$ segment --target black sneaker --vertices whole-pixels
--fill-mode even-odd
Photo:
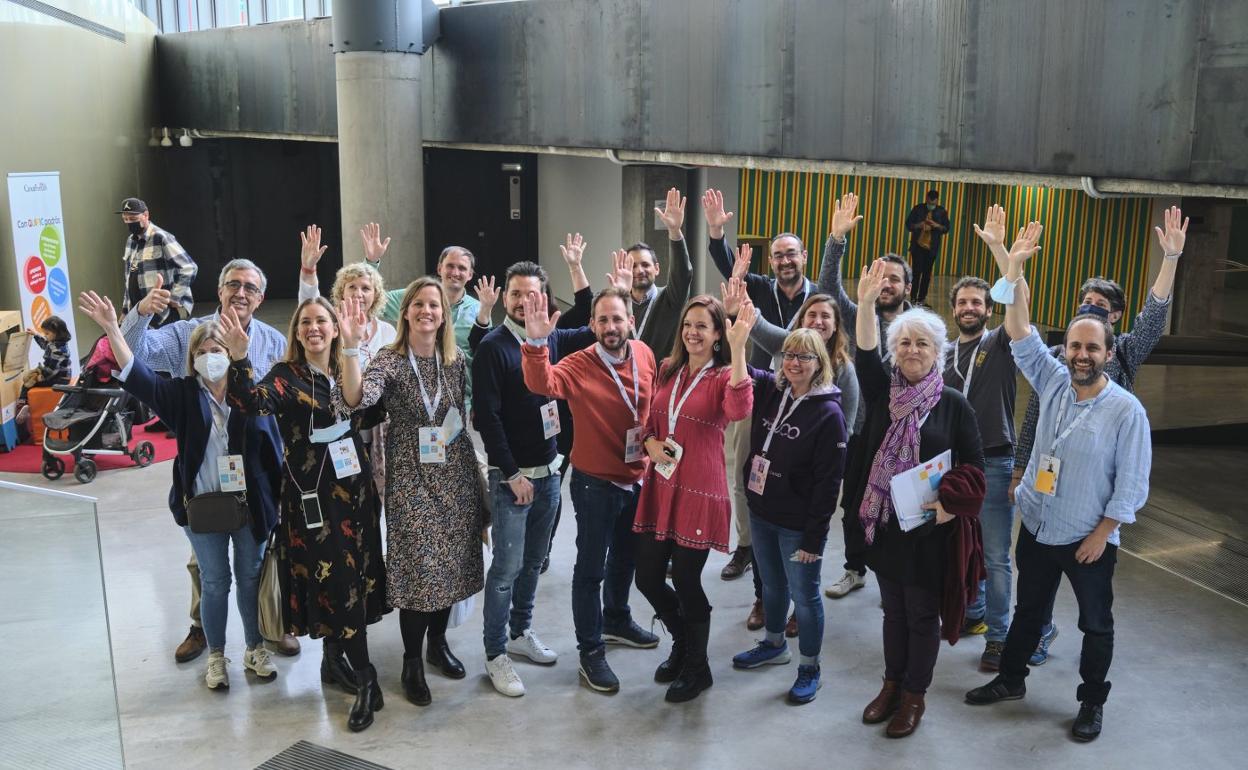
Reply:
[[[591,688],[599,692],[614,693],[619,691],[619,681],[607,663],[604,648],[600,647],[592,652],[580,654],[579,674]]]
[[[603,641],[608,644],[618,644],[636,648],[653,648],[658,646],[659,640],[656,635],[645,630],[633,621],[631,617],[625,623],[604,625],[602,636]]]
[[[1085,742],[1092,741],[1100,735],[1102,729],[1103,709],[1102,704],[1095,704],[1084,702],[1081,706],[1072,726],[1072,735],[1077,740]]]
[[[966,693],[965,700],[968,704],[977,705],[986,705],[1005,700],[1015,700],[1023,698],[1026,691],[1025,684],[1021,682],[1012,687],[1007,684],[1003,676],[999,675],[986,685],[974,689]]]

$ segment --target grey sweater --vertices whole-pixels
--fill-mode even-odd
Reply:
[[[854,365],[851,359],[840,371],[835,378],[835,383],[841,392],[841,406],[846,426],[850,434],[856,432],[859,401],[859,388]],[[780,364],[779,353],[789,332],[783,328],[771,323],[758,315],[754,327],[751,331],[751,338],[756,346],[764,350],[773,357],[772,370],[779,371]]]

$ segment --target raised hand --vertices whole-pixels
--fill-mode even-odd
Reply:
[[[493,276],[483,276],[478,278],[475,287],[480,306],[478,318],[484,317],[488,319],[493,308],[499,299],[501,288],[497,287]]]
[[[865,270],[860,278],[857,286],[858,302],[860,308],[867,307],[873,308],[881,292],[885,274],[885,260],[877,259]]]
[[[33,327],[27,327],[25,331],[29,335],[35,337],[44,338],[45,336],[42,331],[37,329]]]
[[[218,321],[222,331],[224,341],[231,360],[241,360],[247,356],[249,348],[249,337],[238,318],[235,310],[232,306],[227,308],[219,314]]]
[[[155,286],[151,289],[139,303],[137,307],[139,314],[149,316],[164,312],[171,302],[171,293],[163,288],[164,282],[162,274],[157,274]]]
[[[110,299],[106,297],[101,298],[95,291],[87,291],[80,294],[78,306],[79,310],[93,320],[105,331],[116,328],[118,321],[115,309]]]
[[[744,281],[734,275],[726,284],[721,281],[721,294],[726,314],[730,316],[736,316],[740,313],[742,305],[749,301]]]
[[[1008,257],[1011,265],[1021,265],[1037,253],[1040,249],[1038,242],[1044,229],[1039,222],[1032,221],[1019,230],[1017,237],[1011,246]]]
[[[724,226],[733,218],[734,213],[724,211],[723,192],[709,188],[703,195],[702,200],[704,213],[708,226],[708,235],[712,238],[722,238],[724,234]]]
[[[327,246],[321,246],[321,228],[313,223],[300,233],[301,245],[301,265],[304,272],[315,273],[315,268],[321,257],[327,250]]]
[[[380,262],[392,240],[388,237],[383,241],[380,236],[380,225],[376,223],[368,223],[359,231],[363,242],[365,257],[367,261],[374,264]]]
[[[973,225],[974,232],[990,249],[1002,246],[1004,241],[1005,232],[1006,212],[1000,205],[994,204],[987,209],[983,227],[977,224]]]
[[[571,268],[582,264],[583,255],[587,245],[579,232],[574,235],[569,233],[565,237],[565,244],[560,246],[561,255],[567,265]]]
[[[612,271],[606,274],[607,286],[621,289],[629,292],[632,287],[632,275],[633,259],[630,253],[621,249],[612,252]]]
[[[338,303],[336,310],[338,318],[339,332],[343,348],[357,348],[367,331],[369,322],[359,299],[345,298]]]
[[[664,209],[655,208],[655,213],[663,222],[669,233],[669,237],[673,240],[677,240],[682,228],[685,214],[686,200],[674,186],[667,193]]]
[[[1183,252],[1189,219],[1182,216],[1181,209],[1175,205],[1164,211],[1164,221],[1165,227],[1164,232],[1161,227],[1154,227],[1165,257],[1175,258]]]
[[[743,281],[748,273],[752,262],[752,247],[747,243],[739,244],[735,252],[735,257],[733,267],[731,273],[731,277],[735,279],[739,279]]]
[[[735,356],[743,352],[751,331],[756,321],[756,311],[751,301],[747,298],[742,301],[736,316],[736,320],[726,319],[726,334],[729,346]]]
[[[553,315],[549,314],[548,300],[545,292],[538,291],[524,298],[526,336],[530,339],[548,338],[556,325],[560,312],[556,310]]]
[[[839,241],[864,218],[857,214],[858,196],[852,192],[848,192],[835,202],[831,226],[831,236]]]

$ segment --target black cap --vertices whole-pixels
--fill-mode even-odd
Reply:
[[[124,200],[121,205],[120,210],[114,213],[121,214],[139,214],[147,212],[148,208],[146,204],[143,200],[132,197]]]

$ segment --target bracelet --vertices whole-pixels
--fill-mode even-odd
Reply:
[[[1164,254],[1164,259],[1174,261],[1180,258],[1183,252],[1179,252],[1174,254]]]
[[[300,269],[302,274],[309,275],[315,275],[317,270],[308,268],[303,266],[302,265]]]
[[[351,348],[344,348],[340,351],[344,357],[355,358],[359,356],[360,352],[359,347],[355,347]]]

